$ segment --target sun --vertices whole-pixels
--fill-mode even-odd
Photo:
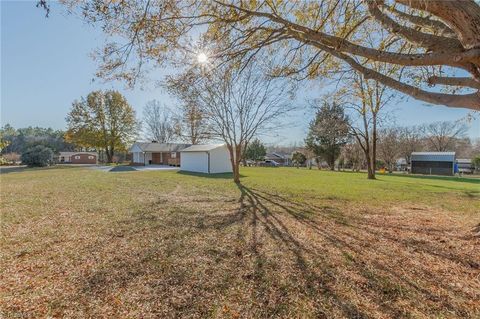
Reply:
[[[199,63],[203,63],[202,64],[207,62],[208,60],[208,56],[204,53],[200,53],[197,55],[197,59]]]

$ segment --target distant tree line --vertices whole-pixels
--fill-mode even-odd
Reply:
[[[472,140],[466,136],[467,126],[460,122],[451,122],[445,121],[415,126],[399,127],[395,126],[391,126],[379,129],[377,133],[377,141],[375,169],[383,167],[390,171],[396,170],[397,161],[402,158],[406,164],[410,163],[411,152],[425,151],[438,152],[455,151],[457,158],[474,158],[480,155],[480,140]],[[364,150],[356,139],[350,137],[344,145],[338,147],[339,151],[338,156],[334,159],[338,168],[350,168],[357,171],[368,167],[367,160]],[[334,169],[330,160],[320,155],[319,159],[324,161],[329,164],[330,169]],[[309,136],[306,140],[307,149],[311,148],[309,141]]]
[[[75,149],[75,145],[66,141],[64,137],[66,131],[51,129],[53,128],[32,127],[20,128],[16,129],[10,125],[8,123],[0,129],[2,140],[8,143],[6,146],[1,149],[1,154],[16,153],[21,154],[27,149],[37,145],[42,145],[49,148],[54,152],[65,151],[72,151]]]
[[[353,79],[351,92],[343,92],[340,99],[325,100],[314,105],[316,111],[315,116],[310,125],[305,141],[305,148],[304,153],[316,162],[319,168],[325,163],[332,170],[336,168],[350,168],[354,170],[366,169],[370,179],[375,179],[375,170],[382,167],[391,172],[395,169],[400,158],[405,159],[405,167],[410,161],[411,153],[417,151],[433,151],[438,152],[455,151],[458,158],[473,158],[480,153],[480,141],[472,142],[466,135],[468,127],[464,121],[441,121],[415,126],[401,127],[389,124],[388,118],[383,110],[386,102],[393,98],[385,92],[383,97],[377,92],[382,92],[382,87],[371,86],[365,82]],[[356,97],[349,99],[345,97]]]
[[[37,127],[15,128],[8,123],[0,129],[1,144],[0,155],[0,164],[8,164],[17,163],[21,161],[27,164],[32,165],[44,166],[52,163],[53,158],[53,154],[62,151],[74,151],[75,145],[66,141],[64,137],[65,131],[48,128]]]

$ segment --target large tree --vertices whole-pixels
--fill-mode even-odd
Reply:
[[[138,123],[135,116],[135,112],[122,95],[116,91],[93,91],[86,98],[73,102],[71,110],[67,116],[68,129],[66,135],[68,140],[78,145],[104,150],[109,163],[112,162],[115,151],[121,151],[126,149],[127,144],[133,140],[137,133],[138,127]]]
[[[443,152],[448,151],[454,151],[457,143],[459,139],[464,138],[468,128],[466,124],[460,121],[440,121],[424,125],[423,128],[424,135],[427,142],[427,148],[431,151]]]
[[[175,135],[185,142],[193,144],[198,144],[209,140],[211,136],[207,118],[205,113],[199,105],[199,102],[192,97],[183,96],[181,106],[175,117]]]
[[[410,126],[408,127],[403,127],[399,128],[399,147],[400,155],[404,157],[407,165],[410,163],[411,155],[412,152],[419,151],[423,150],[424,147],[423,142],[423,135],[421,127],[417,126]]]
[[[171,111],[167,108],[163,106],[156,100],[152,100],[147,103],[144,108],[143,113],[143,120],[145,127],[145,132],[148,138],[156,141],[159,143],[166,143],[170,142],[174,139],[175,135],[175,124],[173,116]]]
[[[379,129],[378,153],[379,157],[384,163],[390,173],[394,170],[398,157],[401,153],[400,151],[401,149],[400,132],[399,128],[391,127],[380,130]]]
[[[106,78],[122,78],[133,84],[141,74],[144,66],[162,66],[176,56],[191,59],[193,54],[203,51],[218,59],[238,58],[243,64],[249,61],[262,50],[267,50],[276,66],[277,75],[297,76],[313,78],[329,76],[333,70],[353,69],[367,79],[371,79],[419,100],[434,104],[480,110],[480,6],[475,0],[364,0],[264,1],[142,0],[105,1],[99,0],[64,0],[69,9],[78,7],[86,21],[99,25],[111,40],[103,49],[99,50],[101,64],[98,74]],[[405,69],[403,77],[370,67],[365,61],[379,62]],[[439,86],[447,90],[429,89],[428,86]],[[197,44],[192,45],[192,38],[200,39]],[[372,34],[374,44],[366,39]],[[40,2],[45,8],[46,0]]]
[[[197,98],[198,106],[205,115],[210,132],[212,138],[221,140],[227,144],[230,155],[234,181],[239,183],[240,179],[239,167],[246,147],[254,136],[276,128],[277,120],[290,109],[286,98],[284,81],[265,76],[260,64],[254,61],[241,71],[230,65],[219,66],[210,71],[206,71],[199,68],[194,68],[185,73],[172,78],[168,82],[168,90],[181,100],[193,96]]]
[[[317,111],[314,119],[310,124],[309,131],[305,140],[306,148],[314,154],[317,158],[317,164],[321,158],[327,162],[331,170],[334,170],[336,159],[339,157],[341,148],[347,142],[349,134],[349,121],[348,117],[345,113],[343,107],[336,103],[331,104],[324,102],[322,106]]]
[[[364,152],[367,165],[367,175],[368,179],[375,179],[375,174],[377,158],[377,151],[378,131],[380,123],[386,118],[384,110],[387,105],[395,98],[395,94],[386,86],[377,81],[369,80],[360,75],[355,74],[350,82],[346,82],[346,92],[341,96],[348,107],[351,111],[353,117],[350,126],[352,136],[356,139],[358,143]],[[378,69],[384,69],[387,65],[375,63],[372,67]]]

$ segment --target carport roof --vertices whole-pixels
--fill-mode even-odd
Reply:
[[[224,146],[226,144],[206,144],[204,145],[193,145],[182,150],[180,151],[183,152],[207,152],[220,147]]]
[[[141,142],[137,142],[133,144],[132,148],[135,146],[139,147],[143,152],[176,152],[181,151],[186,148],[190,146],[192,144],[188,144],[166,143],[157,143]]]

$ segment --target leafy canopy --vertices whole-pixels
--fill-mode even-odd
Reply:
[[[241,67],[262,51],[267,52],[274,67],[271,73],[296,79],[339,78],[351,69],[368,79],[373,79],[416,99],[435,104],[480,110],[480,5],[474,0],[445,1],[440,0],[328,0],[296,1],[274,0],[265,1],[147,0],[104,1],[100,0],[62,0],[70,10],[77,8],[87,22],[98,25],[112,40],[96,53],[101,63],[98,76],[111,79],[120,78],[132,84],[148,70],[173,61],[178,66],[192,63],[200,52],[219,62],[235,59]],[[395,73],[374,69],[370,65],[378,62],[397,66]],[[438,85],[442,90],[428,88]]]
[[[245,158],[250,160],[257,161],[263,160],[266,154],[266,148],[258,138],[252,141],[247,147],[245,153]]]
[[[310,124],[308,133],[305,142],[307,149],[313,153],[316,156],[326,160],[330,167],[334,167],[335,160],[339,157],[342,146],[347,143],[349,135],[349,120],[342,107],[335,103],[330,104],[326,102],[316,112],[315,118]]]
[[[108,160],[111,161],[115,150],[121,151],[126,149],[127,144],[133,141],[137,133],[138,127],[138,123],[135,116],[135,112],[122,95],[116,91],[94,91],[89,94],[86,99],[83,98],[79,101],[73,102],[72,108],[67,117],[68,129],[66,135],[67,140],[77,145],[89,148],[103,149],[106,153]]]

